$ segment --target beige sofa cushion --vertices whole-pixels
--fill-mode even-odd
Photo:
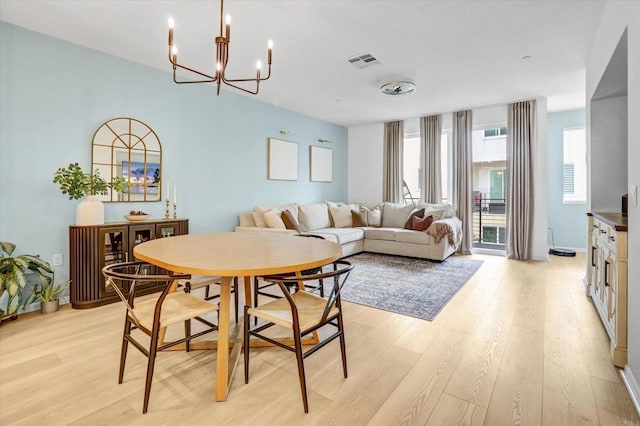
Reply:
[[[352,227],[351,209],[347,205],[343,206],[330,207],[329,210],[333,224],[335,228],[348,228]]]
[[[431,236],[425,232],[402,229],[396,231],[395,237],[395,241],[399,242],[417,244],[425,245],[429,245],[431,241]]]
[[[280,209],[276,208],[272,208],[263,213],[264,220],[269,228],[282,229],[286,229],[285,224],[281,217],[281,213]]]
[[[330,241],[334,241],[328,237],[331,236],[335,238],[338,244],[343,244],[351,242],[360,240],[364,238],[364,230],[360,228],[327,228],[315,230],[309,234],[319,235]]]
[[[419,209],[421,208],[425,208],[425,213],[429,210],[444,210],[444,213],[441,218],[452,217],[456,214],[455,213],[452,205],[447,203],[418,203],[415,207]],[[425,214],[425,217],[428,215],[429,214]],[[434,220],[438,220],[435,217]]]
[[[359,210],[360,216],[362,221],[367,224],[364,226],[379,227],[382,225],[382,211],[379,205],[371,207],[361,204]]]
[[[397,229],[391,228],[367,228],[364,230],[365,234],[365,238],[368,239],[382,240],[395,241],[395,235]]]
[[[445,218],[446,213],[447,213],[446,209],[441,209],[425,208],[425,210],[423,216],[424,217],[432,216],[433,220],[439,220]]]
[[[253,217],[253,212],[241,212],[239,215],[239,226],[242,227],[257,226]]]
[[[412,203],[407,205],[385,202],[383,207],[382,220],[382,227],[389,228],[404,228],[406,221],[415,208],[415,204]]]
[[[314,204],[300,205],[298,209],[298,221],[302,230],[306,232],[324,228],[331,228],[331,223],[327,203],[316,203]]]
[[[268,226],[264,218],[264,214],[269,208],[262,206],[254,206],[253,210],[252,211],[252,215],[256,226],[259,227],[263,228],[267,228]]]

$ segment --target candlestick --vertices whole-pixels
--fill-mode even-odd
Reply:
[[[170,200],[170,194],[169,196],[170,186],[169,182],[167,179],[166,192],[166,198],[167,206]]]
[[[174,201],[173,206],[173,218],[176,219],[177,219],[177,213],[176,209],[177,205]]]
[[[167,197],[166,202],[165,219],[169,219],[170,215],[169,206],[170,200],[169,202],[169,197]]]

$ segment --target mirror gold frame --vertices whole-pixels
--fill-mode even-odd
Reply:
[[[126,180],[125,191],[121,193],[110,190],[107,195],[101,196],[103,202],[155,202],[161,200],[162,176],[162,148],[157,134],[146,124],[136,119],[125,117],[111,119],[100,126],[94,134],[92,144],[92,172],[99,171],[101,176],[108,182],[119,176]]]

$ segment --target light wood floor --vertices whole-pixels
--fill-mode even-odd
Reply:
[[[146,358],[131,348],[123,385],[116,384],[123,309],[120,303],[89,310],[72,310],[67,306],[54,315],[28,314],[0,326],[0,424],[86,424],[147,424],[296,425],[300,424],[379,425],[516,424],[521,425],[640,424],[620,377],[608,358],[608,340],[591,303],[583,294],[584,254],[574,258],[552,257],[550,262],[517,262],[490,256],[472,256],[484,260],[484,264],[432,323],[352,304],[345,306],[349,378],[343,380],[337,341],[307,359],[306,364],[311,413],[303,413],[294,355],[274,347],[251,350],[251,383],[244,385],[241,365],[234,378],[228,401],[214,402],[215,351],[161,353],[157,362],[148,415],[141,415]]]

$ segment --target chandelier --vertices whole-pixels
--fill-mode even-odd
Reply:
[[[174,20],[170,17],[168,22],[169,28],[169,35],[168,39],[169,51],[169,59],[173,68],[173,79],[175,83],[180,84],[207,83],[216,83],[217,87],[217,94],[219,97],[221,84],[225,84],[250,94],[258,94],[260,82],[270,78],[271,71],[273,42],[269,39],[268,44],[267,61],[268,65],[266,77],[261,77],[261,71],[262,65],[261,61],[257,61],[257,72],[255,78],[247,78],[235,79],[227,78],[226,74],[226,70],[229,58],[230,28],[230,15],[226,15],[225,20],[225,31],[223,35],[224,0],[221,0],[220,7],[220,35],[215,38],[216,50],[216,67],[214,75],[210,75],[182,65],[178,63],[178,50],[173,42]],[[176,71],[178,68],[197,75],[198,80],[192,80],[178,81]],[[250,90],[239,86],[237,83],[251,83],[255,83],[255,90]]]

